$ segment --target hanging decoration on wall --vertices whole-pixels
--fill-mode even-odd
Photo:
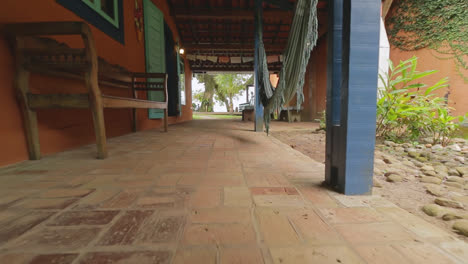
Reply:
[[[134,17],[135,25],[137,36],[138,41],[141,42],[143,38],[143,29],[144,31],[143,24],[143,11],[141,6],[143,5],[139,4],[139,0],[135,0],[135,4]]]
[[[217,56],[198,55],[192,54],[188,54],[187,53],[186,58],[191,61],[209,61],[213,63],[231,63],[236,64],[245,63],[249,63],[254,61],[253,57],[243,57]],[[284,57],[282,56],[284,55],[269,55],[271,56],[267,56],[267,63],[273,63],[282,62]]]

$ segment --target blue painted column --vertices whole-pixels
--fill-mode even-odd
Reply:
[[[259,81],[258,77],[259,65],[259,58],[258,49],[260,41],[261,34],[259,34],[258,30],[262,30],[262,23],[263,15],[262,4],[262,0],[255,0],[255,6],[254,10],[255,14],[254,26],[255,30],[255,34],[254,39],[255,39],[254,60],[254,74],[255,96],[255,115],[254,130],[257,132],[263,132],[263,106],[261,102],[260,93]]]
[[[327,125],[326,160],[326,181],[330,186],[347,195],[362,194],[369,194],[372,189],[373,165],[374,156],[378,62],[380,20],[380,1],[370,0],[331,0],[329,5],[330,11],[329,27],[331,31],[329,35],[329,48],[327,96]]]

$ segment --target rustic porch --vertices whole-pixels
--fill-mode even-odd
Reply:
[[[196,120],[169,127],[170,133],[161,133],[155,130],[140,132],[109,140],[110,157],[105,160],[94,160],[94,144],[43,158],[39,161],[28,161],[0,170],[0,263],[222,263],[461,263],[468,258],[467,244],[378,196],[346,196],[320,187],[324,177],[324,165],[314,161],[264,133],[253,133],[251,124],[228,120]]]

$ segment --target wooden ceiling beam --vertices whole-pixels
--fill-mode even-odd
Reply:
[[[232,19],[239,20],[243,19],[248,20],[254,20],[254,12],[247,10],[223,9],[215,10],[217,9],[212,10],[204,9],[197,10],[191,9],[192,10],[184,9],[175,9],[175,16],[177,20],[184,19]],[[269,20],[285,20],[292,19],[292,15],[293,15],[291,11],[275,10],[265,10],[263,13],[264,19]]]
[[[201,67],[197,67],[191,66],[191,70],[195,73],[206,72],[253,72],[254,69],[252,64],[252,66],[250,67]],[[281,67],[269,67],[269,71],[272,72],[279,72],[281,69]]]
[[[184,44],[184,48],[188,51],[243,51],[252,51],[255,49],[254,48],[253,41],[251,45],[239,44],[240,45],[233,44]],[[274,50],[282,51],[285,47],[285,45],[271,44],[265,44],[265,48],[267,51]]]
[[[294,8],[294,4],[286,0],[262,0],[267,3],[278,7],[282,9],[283,10],[293,10]]]

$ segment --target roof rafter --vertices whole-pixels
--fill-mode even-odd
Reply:
[[[211,10],[207,9],[190,9],[192,10],[184,9],[175,9],[175,16],[177,20],[184,19],[232,19],[239,20],[243,19],[248,20],[254,20],[254,13],[249,10],[225,9],[215,9]],[[284,19],[283,20],[291,19],[293,15],[291,11],[275,10],[264,10],[264,18],[270,20]]]

